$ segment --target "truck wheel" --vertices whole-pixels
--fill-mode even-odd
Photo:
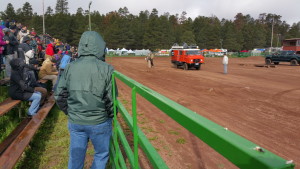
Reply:
[[[183,63],[185,64],[183,66],[184,70],[188,70],[189,68],[187,63]]]
[[[294,66],[298,65],[298,61],[296,59],[292,59],[290,62],[290,65]]]
[[[201,67],[201,63],[198,67],[194,67],[197,69],[195,70],[200,70]]]
[[[279,65],[279,62],[274,62],[275,65]]]
[[[271,59],[266,59],[265,62],[266,65],[270,65],[272,63]]]

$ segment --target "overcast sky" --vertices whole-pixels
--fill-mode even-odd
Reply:
[[[283,20],[290,24],[295,23],[300,21],[300,0],[92,0],[91,11],[98,10],[102,14],[117,10],[126,6],[131,14],[137,15],[141,11],[148,10],[151,12],[153,8],[156,8],[160,15],[167,11],[171,14],[181,14],[183,10],[187,12],[187,17],[194,18],[198,16],[210,16],[214,15],[221,19],[223,18],[228,19],[234,19],[234,17],[237,13],[250,14],[253,18],[257,19],[260,13],[271,13],[281,15]],[[15,9],[21,8],[25,2],[29,2],[33,6],[33,11],[42,14],[42,0],[0,0],[0,11],[4,11],[8,3],[12,3]],[[76,13],[77,8],[81,7],[85,10],[88,9],[88,4],[90,0],[68,0],[69,13]],[[55,10],[56,0],[45,0],[45,10],[49,5]]]

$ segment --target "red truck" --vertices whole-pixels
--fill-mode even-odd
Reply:
[[[198,50],[198,46],[189,46],[185,44],[182,47],[176,44],[174,45],[173,45],[170,51],[171,59],[171,63],[177,68],[181,67],[182,65],[184,70],[189,70],[190,68],[194,68],[197,70],[199,70],[201,68],[201,64],[205,63],[204,62],[204,57],[201,53],[199,48]]]

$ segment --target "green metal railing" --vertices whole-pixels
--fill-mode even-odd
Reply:
[[[112,142],[110,150],[111,154],[110,159],[111,165],[115,168],[127,168],[123,155],[120,149],[120,143],[121,143],[130,164],[129,168],[140,169],[138,162],[138,147],[142,148],[154,168],[167,169],[168,167],[144,134],[139,128],[137,124],[136,93],[143,97],[162,111],[182,126],[188,130],[238,167],[248,169],[283,169],[294,168],[295,165],[263,148],[238,135],[215,123],[201,116],[181,105],[148,88],[137,82],[116,71],[113,73],[113,85],[115,84],[115,78],[120,80],[132,89],[132,118],[131,116],[122,104],[115,96],[115,86],[113,86],[114,105],[114,130]],[[128,143],[120,125],[117,120],[116,115],[117,107],[133,134],[134,140],[133,152]]]

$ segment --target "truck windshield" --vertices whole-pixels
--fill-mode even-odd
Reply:
[[[199,55],[200,53],[200,51],[198,50],[193,50],[189,51],[186,51],[186,54],[189,55]]]

